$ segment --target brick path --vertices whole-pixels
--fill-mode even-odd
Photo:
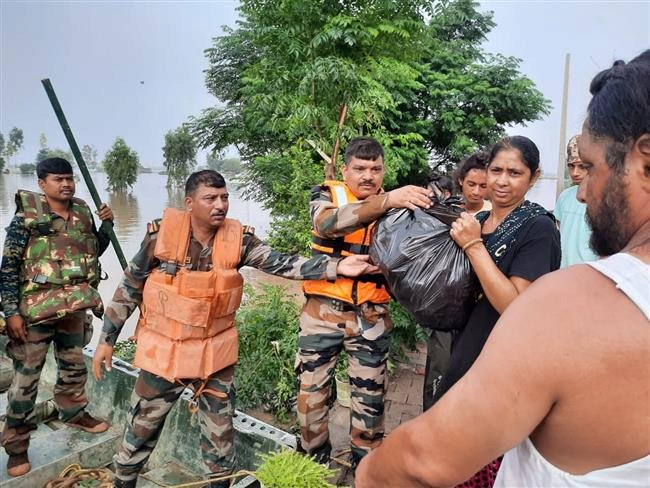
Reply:
[[[423,376],[415,372],[416,368],[423,370],[426,359],[426,345],[421,345],[417,351],[407,353],[409,363],[398,363],[395,375],[389,378],[389,383],[386,401],[385,433],[387,434],[401,424],[419,415],[422,411],[422,400]],[[349,448],[349,409],[342,407],[337,402],[330,412],[330,420],[329,424],[331,441],[333,446],[333,455]]]

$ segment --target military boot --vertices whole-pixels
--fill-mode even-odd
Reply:
[[[114,488],[136,488],[137,481],[137,477],[136,479],[128,480],[122,480],[116,477],[115,479],[114,477],[113,484]]]
[[[307,453],[302,447],[299,436],[297,442],[297,452],[301,453],[313,458],[317,463],[329,466],[331,454],[332,447],[329,439],[324,443],[320,446],[312,451],[311,453]]]

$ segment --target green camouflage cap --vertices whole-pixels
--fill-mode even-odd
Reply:
[[[571,137],[567,145],[567,156],[566,163],[568,164],[572,162],[580,159],[578,149],[578,145],[579,135],[575,135]]]

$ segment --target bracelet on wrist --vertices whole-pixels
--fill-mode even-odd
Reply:
[[[483,239],[481,238],[477,238],[468,242],[462,247],[462,251],[465,252],[471,247],[479,243],[483,243]]]

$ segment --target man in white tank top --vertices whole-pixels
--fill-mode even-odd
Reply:
[[[498,456],[506,453],[495,485],[502,487],[584,487],[650,487],[650,81],[650,49],[626,65],[620,61],[596,76],[590,86],[592,97],[579,145],[580,157],[589,170],[577,196],[586,203],[588,219],[593,231],[591,245],[596,254],[609,257],[589,265],[576,265],[545,276],[536,281],[505,311],[472,369],[429,411],[393,431],[378,449],[366,457],[357,469],[355,487],[433,487],[458,485]]]

